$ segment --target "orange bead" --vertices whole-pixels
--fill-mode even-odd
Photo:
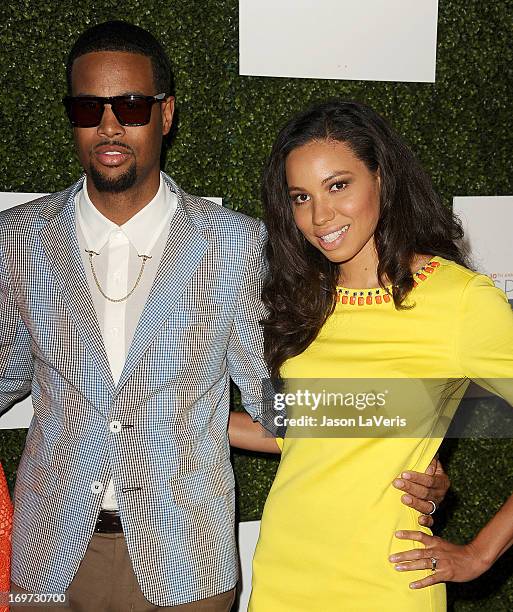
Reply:
[[[427,278],[425,274],[421,273],[419,273],[418,276],[422,281],[425,281]]]
[[[391,302],[390,301],[390,295],[386,294],[383,297],[384,301],[387,303]]]
[[[363,297],[359,297],[358,300],[358,305],[360,305],[360,306],[364,304],[364,299]]]
[[[356,300],[355,297],[351,297],[350,300],[350,304],[353,305],[354,305]]]
[[[382,302],[382,298],[381,296],[377,296],[375,297],[375,301],[377,304],[381,304]]]
[[[435,267],[433,268],[439,267],[440,263],[435,261],[433,261],[428,264],[433,267]]]
[[[367,296],[366,301],[367,304],[370,305],[372,304],[372,296]]]
[[[414,288],[418,287],[418,283],[414,281],[413,286]]]
[[[348,297],[344,295],[343,297],[342,295],[342,304],[347,304],[348,302]]]
[[[431,273],[435,270],[432,267],[426,267],[424,268],[425,272],[432,274]]]

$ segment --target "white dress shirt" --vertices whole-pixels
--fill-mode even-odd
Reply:
[[[153,199],[142,209],[124,224],[119,226],[102,215],[89,198],[86,179],[82,189],[75,198],[77,235],[85,270],[115,385],[119,381],[139,319],[148,298],[167,239],[171,219],[177,207],[177,196],[166,186],[161,175],[159,188]],[[103,497],[102,508],[109,510],[118,509],[113,482],[110,478]],[[99,289],[92,273],[90,258],[86,251],[94,251],[92,262],[101,289],[110,298],[119,299],[125,296],[137,285],[134,291],[125,301],[113,302],[105,298]],[[145,265],[141,279],[137,282],[143,261],[139,255],[150,256]]]

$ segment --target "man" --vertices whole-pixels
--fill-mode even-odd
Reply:
[[[5,409],[30,390],[35,410],[17,475],[13,540],[13,591],[36,593],[67,593],[71,610],[129,610],[228,611],[233,603],[238,566],[234,532],[234,485],[227,434],[230,376],[240,388],[245,407],[255,420],[261,419],[261,379],[267,377],[259,321],[265,314],[260,298],[265,234],[263,223],[187,194],[158,169],[162,140],[171,128],[174,108],[169,62],[158,42],[144,30],[122,22],[107,22],[83,32],[71,51],[67,67],[69,94],[65,101],[79,158],[86,176],[68,189],[0,214],[0,409]]]

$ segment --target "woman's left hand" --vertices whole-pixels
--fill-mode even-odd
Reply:
[[[410,584],[410,588],[417,589],[426,587],[437,583],[450,581],[457,582],[465,582],[475,579],[487,570],[492,565],[484,560],[477,548],[472,542],[466,545],[456,545],[436,536],[431,536],[419,531],[402,530],[395,533],[398,539],[414,540],[422,543],[425,547],[394,554],[388,558],[394,564],[397,571],[431,570],[435,564],[436,568],[431,575],[421,580]],[[436,558],[436,562],[431,560]]]

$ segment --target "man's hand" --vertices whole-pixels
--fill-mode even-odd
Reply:
[[[406,493],[401,498],[402,503],[422,513],[417,521],[424,526],[431,527],[434,522],[432,515],[428,514],[433,511],[433,506],[432,502],[438,507],[440,503],[444,498],[450,486],[450,481],[441,464],[435,456],[424,474],[418,472],[412,471],[403,472],[399,477],[393,481],[393,486]]]

